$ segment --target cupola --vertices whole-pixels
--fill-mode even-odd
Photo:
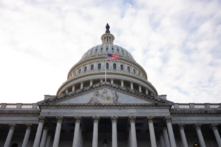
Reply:
[[[101,36],[102,44],[113,44],[113,42],[115,38],[110,32],[110,30],[109,32],[110,26],[109,27],[108,22],[106,26],[106,30],[105,34],[104,34]]]

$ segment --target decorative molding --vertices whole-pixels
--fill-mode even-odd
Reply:
[[[153,123],[154,116],[147,116],[147,119],[149,123]]]
[[[38,115],[39,123],[44,123],[45,119],[46,120],[45,116],[39,116]]]
[[[171,115],[180,115],[178,116],[187,115],[214,115],[221,114],[221,110],[207,110],[209,109],[205,110],[207,109],[203,110],[194,110],[188,109],[190,110],[170,110]]]
[[[56,116],[57,122],[58,123],[62,123],[63,117],[64,116]]]
[[[75,123],[80,123],[81,119],[81,116],[75,116],[74,119],[75,119]]]
[[[136,117],[137,116],[129,116],[130,123],[135,123]]]
[[[200,130],[201,128],[201,124],[200,123],[196,123],[195,125],[194,123],[194,126],[196,130]]]
[[[100,119],[99,116],[94,116],[92,117],[94,121],[95,124],[97,122],[98,123]]]
[[[0,110],[0,115],[39,115],[40,114],[40,110]]]
[[[118,119],[118,117],[116,116],[112,116],[111,119],[112,123],[116,123]]]

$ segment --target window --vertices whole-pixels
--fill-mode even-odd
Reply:
[[[97,52],[98,49],[94,50]]]
[[[94,65],[91,65],[91,70],[94,70]]]
[[[134,75],[136,72],[134,68],[133,71]]]
[[[87,67],[85,67],[84,70],[85,73],[87,71]]]
[[[106,63],[106,69],[109,69],[109,65],[110,64]]]
[[[81,73],[81,69],[79,69],[79,75]]]
[[[130,72],[130,67],[127,67],[128,72]]]
[[[93,53],[93,50],[91,50],[91,53]]]
[[[121,65],[121,70],[125,70],[123,68],[123,65]]]
[[[122,52],[123,53],[124,53],[123,49]]]
[[[106,51],[108,51],[108,48],[106,48]]]
[[[140,72],[138,70],[138,75],[140,75]]]
[[[101,48],[101,52],[103,49],[104,48]]]
[[[101,69],[101,64],[99,62],[98,66],[98,69]]]
[[[112,48],[112,51],[114,51],[114,48]]]
[[[119,49],[116,50],[119,52]]]
[[[113,69],[117,70],[116,69],[116,64],[114,62],[113,67]]]

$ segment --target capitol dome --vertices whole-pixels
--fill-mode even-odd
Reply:
[[[157,91],[153,85],[149,82],[145,69],[136,62],[131,54],[127,50],[120,46],[113,43],[115,39],[114,35],[110,33],[109,28],[106,27],[107,29],[105,33],[101,37],[102,44],[93,47],[86,52],[82,57],[79,62],[74,65],[70,70],[68,74],[67,79],[60,87],[57,92],[57,95],[59,95],[83,89],[90,86],[103,83],[110,84],[116,86],[120,86],[138,93],[153,95],[157,96],[158,95]],[[112,60],[106,62],[107,54],[118,54],[119,58],[118,60]],[[106,63],[106,83],[105,80],[105,61]]]

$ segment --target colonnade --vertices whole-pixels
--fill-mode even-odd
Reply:
[[[46,117],[40,116],[35,138],[33,145],[33,147],[49,147],[51,143],[52,134],[48,132],[48,126],[44,122]],[[166,124],[162,126],[162,133],[159,134],[159,136],[161,147],[176,147],[176,143],[171,122],[171,116],[166,116],[165,119]],[[135,116],[130,116],[129,119],[130,126],[128,132],[128,147],[137,147],[136,126],[135,124],[136,118]],[[75,116],[75,125],[73,141],[72,147],[83,147],[81,142],[82,138],[82,130],[80,126],[81,120],[81,116]],[[155,134],[153,122],[154,116],[148,116],[147,119],[149,128],[151,147],[157,147],[156,137]],[[98,147],[98,128],[100,116],[93,116],[93,130],[92,147]],[[52,147],[59,147],[60,134],[63,117],[58,115],[57,119],[57,123]],[[112,124],[112,147],[118,147],[117,132],[117,121],[119,117],[115,116],[110,117]],[[196,123],[194,126],[196,130],[199,141],[201,147],[206,147],[206,146],[201,130],[201,124]],[[16,124],[9,124],[10,128],[5,142],[4,147],[9,147],[14,131]],[[183,147],[188,147],[188,145],[184,129],[185,124],[178,124]],[[211,129],[212,129],[216,139],[218,147],[221,147],[221,140],[220,135],[217,129],[218,124],[215,123],[210,125]],[[22,145],[22,147],[27,147],[28,142],[31,130],[32,124],[27,124],[27,128],[25,134]]]
[[[145,92],[145,94],[149,94],[153,93],[151,92],[146,88],[143,86],[142,85],[131,82],[128,82],[130,85],[127,86],[132,90],[134,90],[134,84],[138,85],[138,89],[136,89],[140,92],[142,92],[142,88],[146,89],[145,90],[144,94]],[[79,89],[76,89],[76,85],[79,84],[79,83],[72,85],[71,90],[71,92],[73,92]],[[88,82],[87,80],[86,82],[84,81],[82,82],[80,82],[80,90],[81,88],[82,90],[85,86],[84,85],[84,83]],[[124,80],[117,80],[120,82],[120,86],[125,87],[125,85]],[[92,86],[93,84],[93,80],[90,80],[89,82],[89,86]],[[66,93],[70,92],[70,88],[68,88],[65,90],[65,94]],[[110,79],[110,83],[113,84],[114,84],[114,79]],[[101,84],[103,82],[105,81],[103,79],[99,79]]]

